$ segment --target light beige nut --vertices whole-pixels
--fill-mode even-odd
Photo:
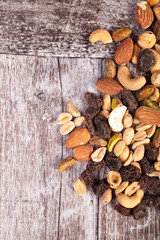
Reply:
[[[154,167],[156,171],[160,172],[160,161],[156,161],[158,162],[155,162]]]
[[[57,123],[60,125],[62,125],[72,120],[72,115],[69,113],[60,113],[58,118]]]
[[[154,93],[149,97],[151,100],[157,102],[158,101],[160,96],[159,91],[159,89],[155,87]]]
[[[124,183],[123,181],[115,191],[116,196],[120,193],[122,193],[126,188],[129,184],[129,182],[128,181],[124,181]]]
[[[102,108],[104,110],[112,111],[111,110],[111,99],[110,95],[104,95],[103,99]]]
[[[151,127],[153,126],[148,124],[143,123],[139,123],[141,124],[137,125],[135,130],[138,131],[142,131],[143,130],[144,131],[150,128]]]
[[[133,139],[135,140],[133,141],[139,141],[144,140],[147,136],[147,132],[146,134],[147,129],[146,131],[142,130],[141,130],[137,132],[136,132]]]
[[[146,130],[147,138],[151,138],[154,134],[156,130],[156,125],[153,125],[152,127]]]
[[[151,6],[155,6],[159,1],[160,0],[147,0],[147,1],[150,5]]]
[[[140,164],[137,162],[134,161],[130,164],[133,166],[137,167],[139,170],[141,175],[142,171]]]
[[[135,118],[137,117],[134,117],[133,122],[135,125],[141,124],[140,123],[139,119]]]
[[[80,117],[76,117],[73,122],[74,122],[75,126],[75,127],[79,127],[83,125],[84,125],[84,124],[86,120],[87,119],[83,116],[78,116]]]
[[[144,191],[142,189],[138,189],[138,190],[133,196],[129,197],[122,193],[118,194],[117,196],[117,200],[123,207],[132,209],[133,208],[140,204],[144,196]]]
[[[130,128],[131,127],[133,122],[132,115],[128,113],[128,114],[124,116],[122,121],[124,128]]]
[[[107,180],[111,188],[112,188],[116,189],[120,184],[122,180],[120,173],[116,171],[110,171],[107,176]]]
[[[74,107],[72,103],[68,103],[67,106],[67,110],[72,116],[77,117],[81,116],[80,112]]]
[[[155,48],[158,53],[160,54],[160,44],[155,44]]]
[[[125,141],[124,140],[120,140],[119,142],[118,140],[118,144],[117,142],[115,146],[114,145],[114,150],[113,150],[115,155],[118,156],[120,156],[124,150],[126,145]]]
[[[132,149],[134,149],[140,145],[145,144],[143,145],[150,143],[150,139],[147,138],[145,139],[144,140],[135,142],[132,146]]]
[[[69,158],[64,159],[59,163],[58,167],[58,171],[61,172],[68,170],[76,163],[76,160],[73,158],[71,157],[67,157]]]
[[[143,32],[139,37],[138,44],[141,48],[146,49],[146,48],[150,49],[151,48],[155,45],[156,41],[156,37],[154,33],[150,31],[145,31],[147,32]]]
[[[121,132],[124,126],[123,127],[122,120],[123,118],[127,109],[127,107],[125,106],[118,106],[112,110],[108,119],[108,122],[112,130],[112,131],[117,132]]]
[[[109,118],[110,112],[107,110],[103,110],[101,111],[100,111],[99,115],[101,115],[105,117],[107,120]]]
[[[98,41],[100,41],[104,44],[111,43],[113,42],[112,38],[109,32],[104,29],[98,29],[94,31],[90,34],[89,39],[89,41],[92,43],[94,43]]]
[[[105,147],[101,147],[97,149],[92,153],[91,157],[94,162],[98,162],[102,161],[106,152],[107,148]]]
[[[160,161],[160,148],[159,146],[158,151],[157,161]]]
[[[132,78],[128,68],[126,66],[122,66],[118,69],[118,73],[117,76],[122,86],[129,90],[134,91],[141,89],[146,83],[146,80],[144,76],[139,76],[133,79]]]
[[[131,142],[134,137],[134,129],[132,128],[128,128],[124,130],[126,131],[123,132],[123,139],[126,143],[126,145],[130,145]]]
[[[156,72],[154,71],[159,71],[160,69],[160,54],[156,51],[153,49],[150,50],[153,52],[155,59],[155,63],[153,67],[152,67],[150,71],[152,72],[150,73]]]
[[[80,178],[78,178],[76,182],[75,182],[73,186],[76,192],[79,196],[83,196],[86,192],[86,187],[84,181]]]
[[[160,86],[160,69],[159,71],[155,71],[152,75],[151,78],[151,82],[154,86],[159,88]]]
[[[146,174],[147,176],[152,177],[158,177],[160,181],[160,172],[156,171],[155,171],[150,174]]]
[[[102,203],[106,205],[107,204],[111,202],[112,198],[112,191],[110,188],[106,190],[103,194],[101,198]]]
[[[130,197],[131,196],[136,193],[139,188],[140,190],[140,186],[139,182],[134,182],[132,183],[125,189],[124,194]]]
[[[159,6],[155,6],[153,9],[154,12],[157,19],[158,20],[160,21],[160,6],[158,5]]]
[[[130,151],[129,156],[125,162],[124,161],[123,166],[129,166],[133,161],[133,153],[134,152]]]
[[[138,57],[141,51],[140,47],[136,44],[135,43],[134,48],[132,58],[131,60],[133,64],[137,64],[138,60]]]
[[[92,136],[89,142],[89,144],[93,145],[94,146],[103,147],[107,146],[107,141],[104,139],[98,136]]]
[[[61,126],[60,131],[60,132],[62,135],[66,135],[72,131],[75,127],[75,125],[73,121],[68,121],[68,122]]]
[[[126,145],[123,151],[119,157],[119,158],[123,164],[128,158],[130,153],[128,145],[127,147]]]

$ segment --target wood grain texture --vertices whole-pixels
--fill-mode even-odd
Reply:
[[[112,33],[119,28],[124,27],[131,27],[133,30],[133,35],[136,36],[141,32],[139,26],[136,24],[134,15],[136,0],[130,0],[126,1],[122,0],[99,0],[95,1],[77,0],[45,0],[9,0],[0,2],[0,53],[29,55],[50,56],[73,57],[82,57],[103,58],[107,56],[109,52],[114,52],[116,48],[116,44],[115,43],[104,45],[99,42],[95,44],[90,44],[88,38],[90,33],[97,28],[103,28],[110,31]]]

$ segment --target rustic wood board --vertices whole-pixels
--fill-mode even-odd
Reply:
[[[5,1],[0,1],[0,53],[11,54],[33,55],[46,56],[77,57],[103,58],[114,52],[116,48],[116,44],[115,43],[104,45],[99,42],[95,44],[90,44],[88,38],[90,33],[97,28],[103,28],[110,31],[110,33],[121,27],[131,27],[133,30],[133,35],[136,37],[140,30],[139,26],[136,24],[134,15],[135,7],[137,0],[130,0],[126,1],[122,0],[99,0],[95,1],[87,0],[37,0],[9,0]]]

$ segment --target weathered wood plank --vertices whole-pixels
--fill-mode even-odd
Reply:
[[[17,56],[8,56],[2,55],[0,59],[0,95],[1,99],[0,108],[0,126],[1,145],[0,149],[1,161],[1,183],[0,187],[1,209],[1,233],[2,239],[44,239],[51,235],[55,239],[57,238],[59,203],[60,182],[61,178],[56,169],[57,163],[57,159],[61,153],[61,137],[57,132],[55,120],[59,111],[61,111],[61,91],[58,70],[58,63],[57,59],[51,58],[44,58]]]
[[[13,54],[48,56],[82,57],[103,58],[107,56],[109,52],[114,52],[116,47],[115,43],[104,45],[100,43],[92,44],[88,41],[89,34],[94,30],[98,28],[104,28],[112,32],[120,27],[129,26],[133,29],[133,33],[136,37],[139,32],[139,27],[135,21],[134,15],[136,0],[130,0],[126,1],[118,0],[91,1],[83,0],[58,0],[54,1],[48,0],[46,1],[42,0],[32,1],[16,0],[0,1],[0,53]]]

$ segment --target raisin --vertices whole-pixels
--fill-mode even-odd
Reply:
[[[95,93],[90,92],[86,92],[84,95],[85,99],[89,106],[94,107],[94,106],[101,107],[102,105],[102,99],[98,97]]]
[[[155,63],[155,59],[154,55],[152,51],[148,49],[143,49],[145,50],[142,50],[138,58],[138,62],[137,65],[140,71],[144,73],[145,73],[151,69]]]
[[[122,93],[122,101],[124,105],[126,105],[128,109],[132,115],[135,115],[136,110],[138,107],[138,102],[136,98],[135,97],[132,92],[126,89],[124,89]]]
[[[110,139],[111,135],[111,130],[109,126],[105,117],[100,115],[99,115],[95,117],[94,120],[93,119],[96,129],[96,130],[99,136],[104,138],[106,139]]]
[[[93,123],[92,119],[86,119],[85,125],[89,132],[94,135],[96,132],[95,131],[95,127]]]
[[[111,171],[119,171],[122,166],[122,164],[119,158],[112,152],[107,152],[105,156],[105,158],[106,164]]]
[[[135,181],[139,180],[141,175],[140,176],[140,172],[138,168],[134,166],[130,165],[129,166],[123,167],[120,169],[120,173],[123,180],[124,181]]]
[[[160,180],[158,178],[154,177],[150,177],[146,175],[143,175],[139,181],[141,188],[145,191],[150,194],[156,195],[160,195]]]
[[[91,160],[89,161],[88,162],[88,163],[86,167],[89,171],[95,174],[96,173],[106,166],[106,164],[104,160],[103,160],[99,162],[95,162]]]
[[[92,172],[91,172],[87,169],[81,173],[81,177],[84,181],[86,186],[93,186],[94,184],[94,176]]]
[[[131,214],[131,209],[126,208],[121,205],[118,203],[114,206],[114,209],[123,215],[128,216],[132,215]]]
[[[143,199],[142,204],[146,205],[148,207],[155,207],[160,206],[160,197],[153,195],[151,195],[147,193],[148,194],[145,194]]]
[[[143,218],[148,215],[146,206],[142,204],[140,204],[134,208],[133,209],[133,215],[134,219],[138,220]]]
[[[100,108],[97,106],[92,107],[94,106],[91,107],[90,105],[86,110],[85,115],[86,113],[86,118],[92,119],[96,116],[97,116],[100,111]]]
[[[157,160],[158,152],[156,148],[155,148],[153,144],[149,144],[145,145],[145,154],[147,157],[148,158],[153,161],[156,161]]]
[[[144,173],[148,173],[149,174],[153,172],[154,171],[154,167],[152,166],[151,165],[148,159],[149,158],[144,157],[139,163],[140,163],[142,170]]]
[[[103,179],[101,180],[92,187],[93,191],[96,196],[102,196],[102,195],[109,187],[106,181],[106,179]]]

